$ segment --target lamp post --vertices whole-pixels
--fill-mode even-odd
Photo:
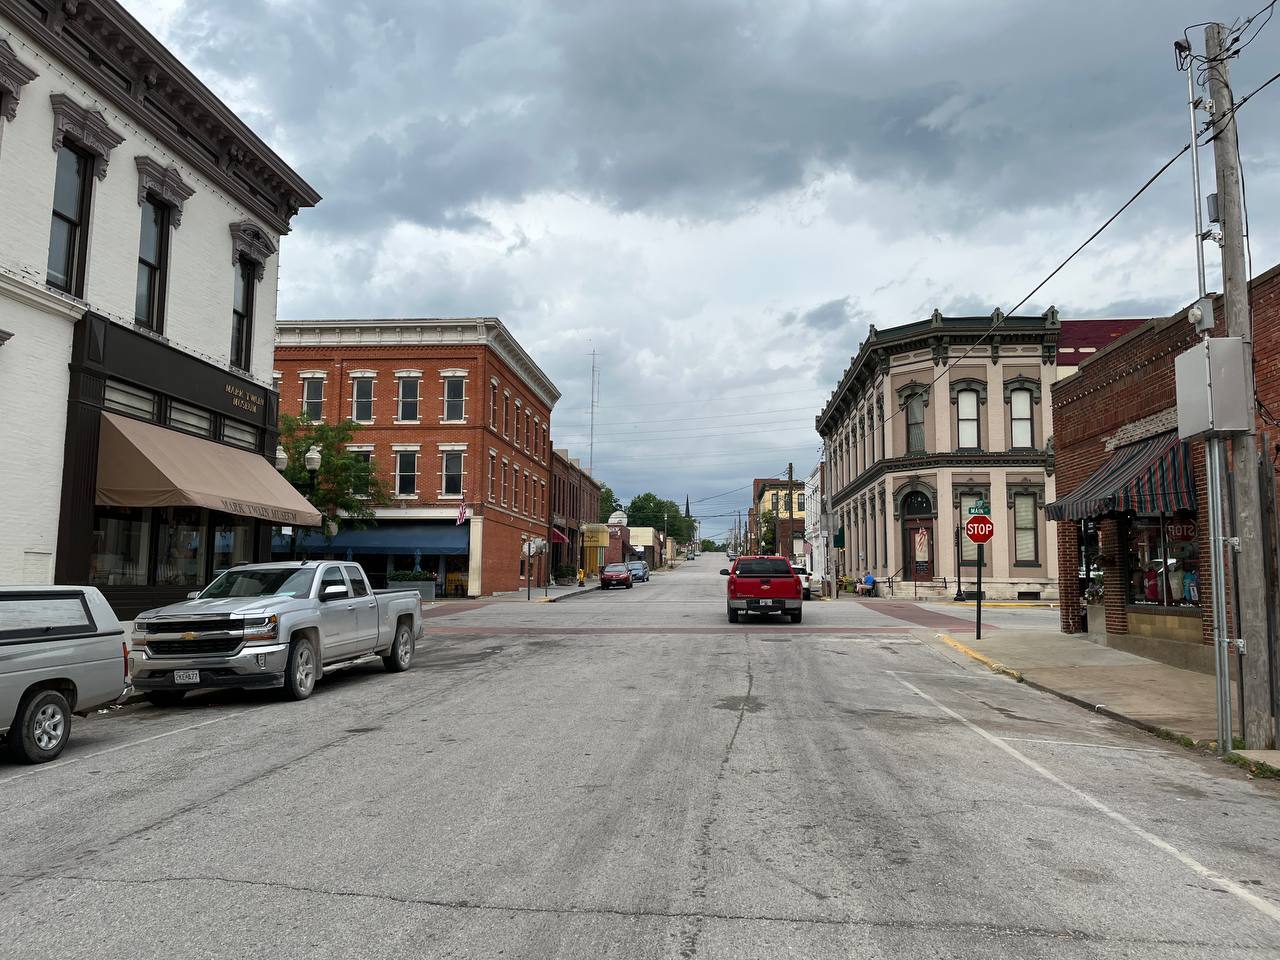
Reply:
[[[292,485],[306,496],[313,498],[316,492],[318,472],[322,462],[322,455],[319,445],[313,444],[303,456],[303,463],[309,478],[306,489],[302,489],[296,484]],[[289,458],[287,452],[283,446],[278,444],[275,457],[275,465],[277,470],[283,474],[289,466]],[[291,556],[296,555],[296,527],[291,525]]]

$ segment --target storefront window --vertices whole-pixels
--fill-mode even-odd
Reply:
[[[207,545],[205,511],[193,508],[168,508],[156,511],[158,527],[157,539],[156,584],[160,586],[196,586],[204,583]]]
[[[92,551],[90,557],[90,583],[95,585],[122,586],[146,585],[148,573],[148,553],[150,541],[149,511],[142,508],[114,508],[100,507],[95,510]]]
[[[1195,605],[1200,604],[1200,567],[1198,555],[1198,528],[1195,516],[1191,514],[1181,514],[1171,517],[1136,517],[1127,524],[1128,558],[1128,601],[1132,604],[1154,604],[1166,606]]]
[[[238,563],[252,562],[253,556],[253,523],[247,519],[226,517],[225,515],[215,520],[213,540],[214,544],[214,576]]]

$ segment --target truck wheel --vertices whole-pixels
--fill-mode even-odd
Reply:
[[[403,623],[398,626],[392,646],[387,656],[383,657],[383,663],[386,670],[390,672],[402,672],[408,669],[411,663],[414,651],[414,636],[408,625]]]
[[[730,607],[728,610],[728,621],[735,624],[739,622],[739,611]]]
[[[40,690],[28,695],[21,701],[12,727],[6,735],[9,752],[16,761],[34,764],[48,762],[59,756],[69,739],[71,715],[68,700],[56,690]]]
[[[802,596],[805,601],[811,600],[811,589],[805,589]]]
[[[158,707],[173,707],[178,705],[184,700],[187,690],[153,690],[145,692],[145,697],[149,703]]]
[[[287,661],[284,688],[285,695],[288,699],[300,701],[309,697],[313,691],[319,671],[319,666],[313,645],[309,639],[301,638],[292,642]]]
[[[792,623],[802,623],[802,609],[798,609],[790,612],[790,619]]]

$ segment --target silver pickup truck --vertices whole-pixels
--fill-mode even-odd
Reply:
[[[24,586],[0,588],[0,732],[13,759],[34,764],[55,759],[69,742],[72,713],[83,716],[97,708],[122,700],[129,691],[127,643],[123,628],[104,597],[95,587]]]
[[[289,699],[302,700],[311,695],[319,675],[379,656],[389,672],[408,670],[421,629],[420,595],[416,590],[372,590],[359,563],[331,561],[307,561],[234,566],[185,602],[143,612],[133,623],[131,663],[133,686],[156,705],[174,705],[192,690],[215,688],[282,688]]]

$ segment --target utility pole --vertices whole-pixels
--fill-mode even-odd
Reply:
[[[599,395],[597,364],[597,353],[594,348],[591,355],[592,361],[590,391],[589,395],[590,403],[589,464],[589,470],[594,476],[594,432],[596,408],[598,403]]]
[[[787,472],[787,508],[788,528],[787,530],[789,541],[793,541],[794,539],[792,528],[794,520],[793,509],[793,464],[789,461]],[[790,543],[785,553],[781,548],[781,544],[779,544],[779,554],[790,560],[791,556],[789,551]]]
[[[1234,519],[1237,552],[1233,566],[1239,579],[1240,609],[1236,610],[1237,634],[1245,642],[1242,660],[1244,735],[1248,749],[1270,749],[1276,744],[1270,685],[1270,648],[1267,611],[1268,588],[1261,526],[1262,510],[1256,431],[1251,413],[1248,432],[1232,436],[1231,463],[1237,506]],[[1244,339],[1245,359],[1245,397],[1255,397],[1249,282],[1245,252],[1237,130],[1228,59],[1223,48],[1228,29],[1218,22],[1206,26],[1205,35],[1210,95],[1213,101],[1214,153],[1222,243],[1222,273],[1227,335]]]

